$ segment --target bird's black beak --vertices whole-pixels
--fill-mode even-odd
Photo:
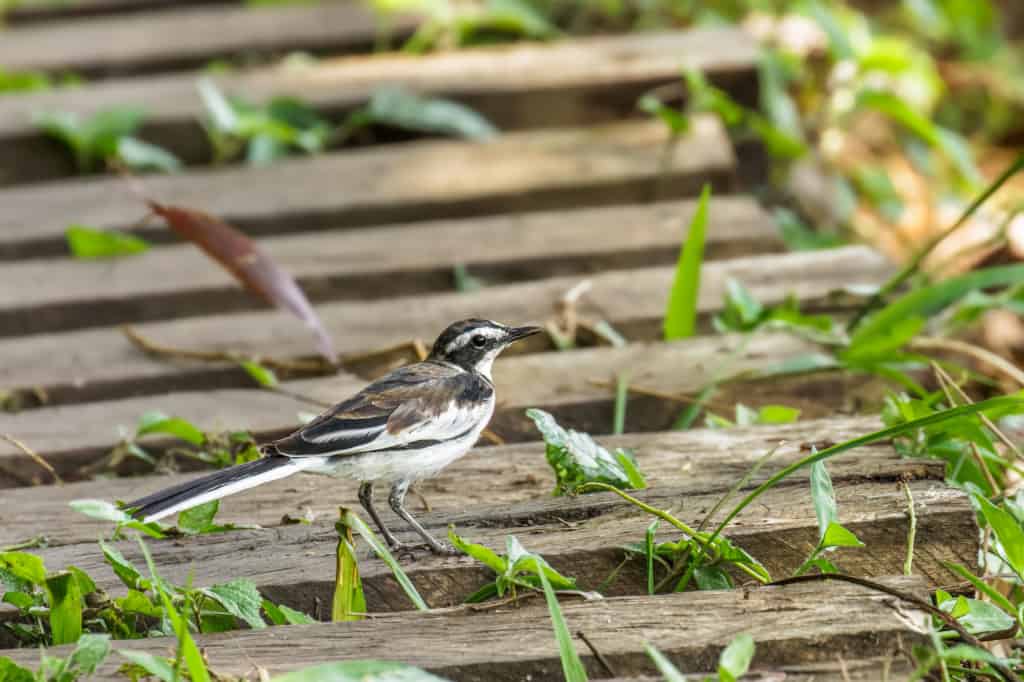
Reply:
[[[530,326],[525,326],[519,327],[510,328],[508,332],[507,342],[511,343],[539,333],[543,331],[542,327]]]

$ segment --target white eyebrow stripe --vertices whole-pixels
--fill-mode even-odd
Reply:
[[[505,330],[498,328],[491,328],[485,327],[470,330],[461,334],[448,344],[445,349],[445,353],[451,353],[469,343],[472,336],[481,335],[490,338],[502,338],[505,334]]]

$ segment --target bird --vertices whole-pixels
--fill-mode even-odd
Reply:
[[[436,554],[456,554],[455,549],[432,536],[407,510],[403,501],[411,484],[434,475],[471,450],[493,415],[496,397],[491,372],[494,359],[511,344],[543,331],[539,326],[510,327],[491,320],[473,318],[452,323],[438,336],[425,360],[399,368],[381,377],[285,437],[261,446],[261,457],[151,494],[123,506],[135,518],[147,523],[276,480],[303,472],[350,478],[359,481],[358,499],[392,550],[410,550],[424,546]],[[402,544],[382,520],[372,500],[375,483],[389,483],[388,505],[424,542],[419,544]]]

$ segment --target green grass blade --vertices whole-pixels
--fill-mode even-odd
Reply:
[[[342,509],[342,523],[350,528],[354,529],[367,543],[377,555],[381,559],[387,564],[393,573],[395,578],[417,609],[425,611],[430,609],[397,561],[387,548],[376,536],[373,532],[361,519],[348,509]]]
[[[981,402],[965,405],[940,412],[852,439],[818,451],[782,469],[744,497],[722,521],[715,530],[707,543],[702,544],[702,549],[715,540],[736,516],[762,494],[793,473],[816,462],[824,460],[855,448],[890,439],[894,437],[956,418],[999,408],[1007,408],[1024,410],[1024,398],[1016,397],[996,397]]]
[[[556,596],[543,570],[538,570],[537,572],[543,587],[559,651],[563,669],[565,682],[587,682],[588,679],[582,662],[576,650]]]
[[[674,280],[670,293],[664,321],[664,340],[675,340],[693,336],[696,329],[697,305],[708,215],[708,206],[711,194],[711,185],[705,185],[702,191],[699,203],[680,253]]]
[[[847,326],[847,330],[852,333],[869,313],[883,304],[887,296],[894,291],[921,269],[922,264],[929,254],[944,240],[963,226],[977,211],[994,194],[1014,176],[1024,170],[1024,152],[1013,162],[971,203],[952,226],[929,241],[899,273],[886,282],[876,294],[860,309]]]
[[[53,641],[55,645],[74,643],[78,640],[82,633],[82,613],[83,605],[82,596],[78,582],[73,574],[68,572],[63,572],[47,578],[45,585],[50,607],[49,619],[51,626]]]
[[[651,659],[666,682],[686,682],[686,678],[667,657],[649,643],[645,643],[644,646],[646,652]]]
[[[366,611],[366,606],[354,546],[351,527],[344,524],[344,513],[341,522],[337,523],[338,541],[336,553],[336,578],[332,606],[332,622],[362,620]]]
[[[613,435],[621,435],[625,430],[625,422],[628,397],[630,376],[628,371],[623,371],[617,376],[613,420]]]

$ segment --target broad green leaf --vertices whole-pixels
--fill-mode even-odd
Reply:
[[[708,216],[708,207],[711,195],[711,185],[705,185],[702,191],[698,207],[691,221],[677,264],[674,280],[668,299],[664,323],[664,340],[675,340],[693,336],[696,330],[697,306]]]
[[[740,634],[733,639],[720,656],[718,668],[720,682],[734,682],[739,678],[746,674],[754,655],[755,645],[753,638],[747,634]]]
[[[1001,593],[979,577],[974,575],[971,571],[961,564],[950,562],[942,562],[947,569],[959,575],[970,582],[977,590],[986,596],[1005,611],[1009,612],[1013,612],[1015,608],[1012,602]],[[936,602],[940,601],[937,597]]]
[[[946,600],[938,604],[939,608],[950,613],[972,634],[978,634],[1002,631],[1012,627],[1015,621],[1014,617],[991,603],[961,596],[955,599]]]
[[[506,559],[508,566],[506,570],[506,576],[511,577],[524,572],[536,574],[543,573],[549,582],[557,589],[576,589],[577,587],[574,579],[564,576],[554,569],[540,555],[527,551],[521,544],[515,536],[509,534],[506,538]]]
[[[26,610],[31,606],[35,605],[35,599],[29,594],[22,592],[8,591],[3,594],[1,601],[11,604],[20,610]]]
[[[278,385],[279,381],[274,371],[258,363],[249,361],[243,361],[239,363],[245,371],[261,386],[266,387],[274,387]]]
[[[823,462],[816,462],[811,466],[810,477],[811,494],[819,529],[819,542],[824,538],[830,526],[838,520],[838,511],[831,479]]]
[[[46,581],[46,570],[42,559],[35,555],[23,552],[2,552],[0,556],[0,567],[18,579],[37,586],[43,586]]]
[[[312,624],[317,622],[314,618],[300,611],[293,609],[282,604],[275,604],[268,600],[264,599],[262,603],[263,610],[267,615],[272,624],[276,625],[295,624]]]
[[[465,540],[455,533],[454,527],[449,527],[448,534],[449,541],[458,549],[469,556],[482,563],[499,575],[505,574],[508,569],[508,561],[486,546],[469,542]]]
[[[159,618],[162,614],[162,610],[160,606],[152,601],[148,595],[135,589],[129,589],[128,593],[125,597],[116,599],[116,601],[120,608],[126,612],[133,613],[155,618]],[[149,580],[145,580],[147,585],[151,584]]]
[[[465,106],[453,101],[437,98],[426,98],[392,86],[388,86],[377,89],[364,111],[371,123],[387,125],[409,130],[455,135],[469,139],[480,140],[492,138],[498,133],[497,129],[481,115]]]
[[[213,500],[179,513],[176,526],[177,524],[178,529],[187,534],[200,534],[216,527],[213,520],[217,513],[219,508],[219,500]]]
[[[199,590],[199,592],[217,601],[232,615],[244,621],[253,629],[260,629],[265,628],[266,624],[260,614],[260,610],[263,600],[256,586],[251,580],[237,579],[232,581]]]
[[[163,531],[165,527],[158,522],[144,523],[133,518],[126,511],[107,501],[92,499],[72,500],[68,505],[76,511],[92,518],[105,521],[113,521],[120,527],[138,530],[153,538],[160,539],[165,537]]]
[[[383,661],[367,660],[327,663],[303,669],[272,678],[272,682],[446,682],[446,680],[417,668],[403,664]]]
[[[201,78],[197,84],[199,93],[214,128],[220,132],[232,134],[237,132],[239,125],[238,117],[233,106],[223,94],[214,82],[208,78]]]
[[[75,258],[88,259],[109,258],[137,254],[149,249],[150,245],[139,237],[111,230],[100,230],[80,225],[70,225],[65,232],[67,243],[71,253]]]
[[[139,420],[136,431],[136,437],[154,433],[171,435],[197,446],[202,445],[206,440],[203,432],[186,420],[180,418],[168,416],[159,411],[150,411],[142,415]]]
[[[584,666],[574,645],[567,625],[561,610],[558,600],[544,571],[538,571],[538,576],[544,591],[559,651],[565,682],[587,682],[587,677]]]
[[[108,656],[111,650],[110,636],[106,634],[88,634],[84,634],[77,640],[77,644],[68,662],[68,669],[76,672],[77,676],[84,677],[92,675],[99,666]]]
[[[732,588],[733,584],[732,580],[726,572],[717,566],[700,566],[694,570],[693,577],[699,590],[727,590]]]
[[[169,173],[177,172],[181,170],[183,166],[180,160],[168,151],[156,145],[144,141],[132,136],[124,136],[117,141],[116,154],[117,158],[130,168],[138,170],[152,170]]]
[[[525,412],[535,423],[545,442],[546,458],[555,473],[556,481],[555,495],[563,495],[572,493],[583,484],[590,482],[601,482],[621,488],[647,487],[631,453],[620,449],[613,455],[591,438],[588,434],[562,428],[549,413],[536,409],[530,409]]]
[[[147,652],[127,649],[116,649],[117,653],[152,676],[164,682],[175,682],[176,679],[173,660],[168,658],[154,655]]]
[[[1024,579],[1024,531],[1013,515],[989,501],[983,494],[975,492],[972,496],[989,526],[998,539],[1004,551],[1005,557],[1016,574]]]
[[[75,566],[69,565],[66,570],[72,574],[77,582],[80,593],[83,596],[91,594],[97,591],[97,587],[89,575],[82,570]]]
[[[644,646],[647,653],[666,682],[686,682],[686,678],[667,657],[649,643],[645,642]]]
[[[367,543],[379,558],[385,562],[391,570],[396,580],[416,607],[417,609],[425,611],[429,608],[412,583],[388,549],[380,541],[369,527],[357,516],[347,509],[341,522],[346,526],[355,530]]]
[[[767,405],[759,408],[758,419],[758,423],[763,425],[772,424],[786,424],[793,423],[797,421],[801,413],[801,409],[780,405]]]
[[[834,521],[829,523],[820,544],[824,547],[863,547],[864,545],[853,533]]]
[[[78,582],[70,572],[62,572],[47,578],[45,583],[50,609],[49,618],[54,645],[75,643],[82,634],[82,616],[83,602]]]
[[[7,657],[0,657],[0,682],[36,682],[35,674],[31,671],[20,666]]]

